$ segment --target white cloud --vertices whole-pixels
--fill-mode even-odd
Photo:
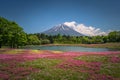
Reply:
[[[71,27],[71,26],[75,26],[76,22],[74,21],[70,22],[65,22],[64,24]]]
[[[106,35],[107,33],[103,31],[102,32],[100,28],[96,28],[91,26],[86,26],[83,24],[79,24],[74,21],[70,22],[65,22],[64,25],[68,26],[78,32],[85,35],[90,36],[102,35]]]

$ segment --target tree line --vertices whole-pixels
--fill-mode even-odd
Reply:
[[[13,48],[19,48],[20,46],[31,45],[49,44],[96,44],[100,43],[115,42],[120,42],[120,31],[114,31],[110,32],[107,36],[90,36],[92,37],[88,36],[75,36],[59,35],[61,34],[55,35],[48,35],[41,33],[28,34],[25,32],[24,32],[23,28],[19,26],[16,22],[12,21],[10,21],[2,17],[0,17],[0,49],[3,46],[7,46]]]
[[[41,42],[41,44],[98,44],[112,42],[120,42],[120,31],[112,31],[114,32],[110,32],[108,35],[104,36],[71,36],[67,35],[69,36],[65,35],[59,35],[61,34],[55,35],[50,36],[52,35],[39,34],[41,33],[33,34],[36,35],[38,37]]]

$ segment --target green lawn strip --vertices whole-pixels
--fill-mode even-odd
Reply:
[[[21,65],[26,66],[30,66],[34,68],[36,68],[43,69],[48,68],[52,66],[54,66],[61,62],[61,60],[53,59],[41,58],[42,59],[38,59],[31,61],[26,62]]]
[[[100,70],[100,74],[103,74],[111,76],[115,78],[120,78],[120,63],[107,63],[102,65]]]
[[[0,54],[18,54],[24,52],[24,50],[22,49],[0,49]]]
[[[46,52],[42,50],[28,50],[29,53],[36,54],[40,54]]]
[[[76,57],[75,59],[84,61],[89,62],[104,62],[102,63],[108,62],[109,58],[108,56],[95,55],[84,55],[82,56]]]
[[[38,79],[43,80],[86,80],[88,78],[88,74],[87,73],[83,73],[77,72],[70,70],[65,70],[57,68],[48,68],[50,69],[46,69],[42,70],[39,72],[35,74],[30,74],[32,75],[28,76],[29,80],[40,80]]]

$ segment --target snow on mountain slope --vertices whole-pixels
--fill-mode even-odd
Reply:
[[[91,26],[88,27],[83,24],[78,24],[74,21],[70,22],[66,22],[63,24],[78,32],[85,35],[90,36],[102,35],[106,35],[107,33],[103,31],[101,31],[98,27],[97,29]]]
[[[81,34],[78,32],[67,26],[63,24],[59,24],[59,25],[52,28],[42,33],[44,33],[48,35],[55,35],[59,34],[64,35],[77,36],[83,36],[83,34]]]
[[[70,22],[66,22],[62,24],[60,24],[48,30],[43,32],[44,33],[48,35],[55,35],[59,34],[63,35],[78,36],[85,36],[83,35],[88,36],[93,36],[102,35],[106,35],[107,33],[103,31],[102,32],[99,28],[95,28],[91,26],[88,26],[88,27],[83,24],[78,24],[74,21]]]

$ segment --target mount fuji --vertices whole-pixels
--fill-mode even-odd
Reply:
[[[70,27],[64,24],[60,24],[56,26],[55,26],[52,28],[48,30],[43,32],[44,34],[51,35],[56,35],[60,34],[63,35],[76,36],[84,36],[84,35],[76,31]]]
[[[86,26],[83,24],[79,24],[74,21],[70,22],[66,22],[62,24],[60,24],[48,30],[43,32],[44,34],[51,35],[58,35],[59,34],[63,35],[76,36],[92,36],[103,35],[107,35],[107,33],[103,31],[102,32],[100,28],[96,28],[91,26]]]

